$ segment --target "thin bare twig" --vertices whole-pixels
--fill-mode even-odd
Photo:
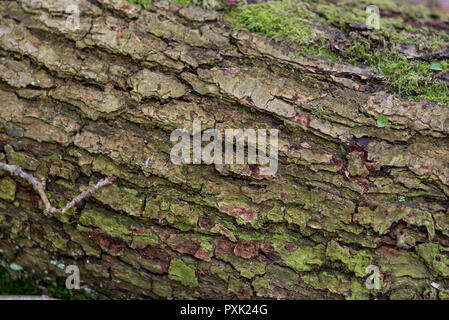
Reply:
[[[113,176],[111,175],[106,178],[100,180],[95,186],[91,187],[84,191],[67,204],[61,211],[62,215],[63,214],[79,203],[86,198],[90,197],[90,196],[96,192],[101,188],[111,184],[117,179]]]
[[[113,176],[109,176],[106,178],[102,179],[94,186],[90,187],[85,191],[84,191],[67,204],[63,209],[58,209],[53,207],[49,201],[46,195],[45,190],[45,182],[42,182],[36,179],[34,176],[23,171],[20,166],[14,165],[9,165],[5,163],[0,162],[0,169],[7,172],[13,176],[17,176],[27,181],[39,195],[43,203],[45,208],[44,213],[51,216],[57,213],[63,214],[72,208],[85,199],[89,197],[101,188],[111,184],[117,179]]]

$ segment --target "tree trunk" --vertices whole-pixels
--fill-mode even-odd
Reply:
[[[81,284],[89,295],[100,298],[127,298],[182,299],[191,298],[354,299],[382,298],[443,299],[449,295],[449,211],[449,108],[427,100],[411,102],[386,92],[381,76],[367,67],[342,63],[329,63],[318,57],[298,56],[290,45],[272,41],[262,35],[230,30],[222,20],[222,13],[193,6],[186,8],[177,3],[156,2],[148,11],[120,0],[72,1],[80,8],[79,28],[73,28],[57,1],[28,0],[0,1],[0,162],[17,165],[46,184],[46,192],[53,206],[59,208],[109,174],[117,178],[114,184],[103,188],[64,215],[46,216],[38,194],[27,182],[3,172],[0,177],[0,259],[17,277],[30,277],[46,284],[66,277],[65,268],[74,264],[80,268]],[[279,129],[279,168],[274,176],[263,175],[257,165],[174,164],[170,160],[170,133],[177,128],[192,131],[192,120],[202,121],[202,129]],[[380,289],[368,289],[365,284],[370,264],[380,269]]]

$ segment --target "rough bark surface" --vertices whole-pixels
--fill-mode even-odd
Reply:
[[[92,297],[176,299],[195,298],[351,299],[386,298],[441,299],[449,297],[449,211],[449,108],[429,101],[409,102],[383,91],[378,76],[368,68],[294,55],[293,49],[259,35],[229,31],[221,21],[220,13],[192,6],[185,8],[176,3],[157,2],[147,11],[120,0],[74,1],[81,8],[80,30],[71,31],[57,1],[0,1],[0,161],[18,166],[46,183],[47,195],[54,207],[63,208],[69,200],[107,176],[114,175],[118,179],[63,216],[46,217],[39,197],[27,182],[0,171],[0,262],[18,275],[48,281],[65,278],[65,266],[75,264],[80,267],[82,284]],[[194,119],[201,119],[204,129],[246,128],[279,130],[279,169],[275,176],[262,176],[257,166],[174,165],[170,160],[170,133],[177,128],[190,130]],[[381,289],[370,291],[365,286],[366,266],[377,265],[381,272]],[[389,125],[380,129],[375,121],[382,114],[389,118]]]

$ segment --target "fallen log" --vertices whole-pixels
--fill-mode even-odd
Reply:
[[[80,13],[79,22],[58,5],[58,1],[0,1],[0,163],[11,165],[45,183],[45,194],[53,208],[63,208],[74,198],[111,174],[117,180],[73,204],[65,214],[45,215],[46,205],[27,180],[0,170],[0,260],[17,277],[31,277],[40,283],[53,283],[67,277],[66,266],[78,266],[82,288],[93,298],[209,299],[214,298],[325,299],[443,299],[448,297],[449,251],[449,108],[443,102],[421,97],[410,102],[408,94],[401,95],[379,70],[347,60],[330,61],[318,55],[298,54],[299,48],[287,41],[271,39],[264,35],[231,28],[224,20],[225,12],[161,1],[144,8],[120,0],[72,1]],[[169,159],[174,142],[169,138],[174,130],[192,133],[194,120],[201,120],[201,130],[216,129],[222,133],[227,129],[278,130],[278,165],[276,173],[266,176],[258,164],[175,164]],[[379,268],[377,289],[366,285],[372,266]],[[336,32],[336,27],[315,24],[316,31]],[[348,24],[345,28],[365,30],[362,24]],[[447,33],[447,25],[438,25]]]

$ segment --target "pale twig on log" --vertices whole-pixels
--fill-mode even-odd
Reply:
[[[113,176],[107,176],[109,177],[100,180],[95,186],[91,187],[84,191],[67,204],[61,211],[62,215],[84,199],[89,197],[101,188],[111,184],[115,181],[115,177]]]
[[[39,195],[43,203],[45,208],[44,213],[51,216],[57,213],[63,214],[72,208],[85,199],[89,197],[101,188],[111,184],[115,181],[115,176],[109,176],[106,178],[100,180],[96,185],[91,187],[84,191],[67,204],[63,209],[58,209],[53,207],[49,201],[46,195],[45,190],[45,182],[42,182],[36,179],[34,176],[23,171],[20,166],[14,165],[9,165],[5,163],[0,162],[0,169],[7,172],[13,176],[17,176],[27,181]]]

